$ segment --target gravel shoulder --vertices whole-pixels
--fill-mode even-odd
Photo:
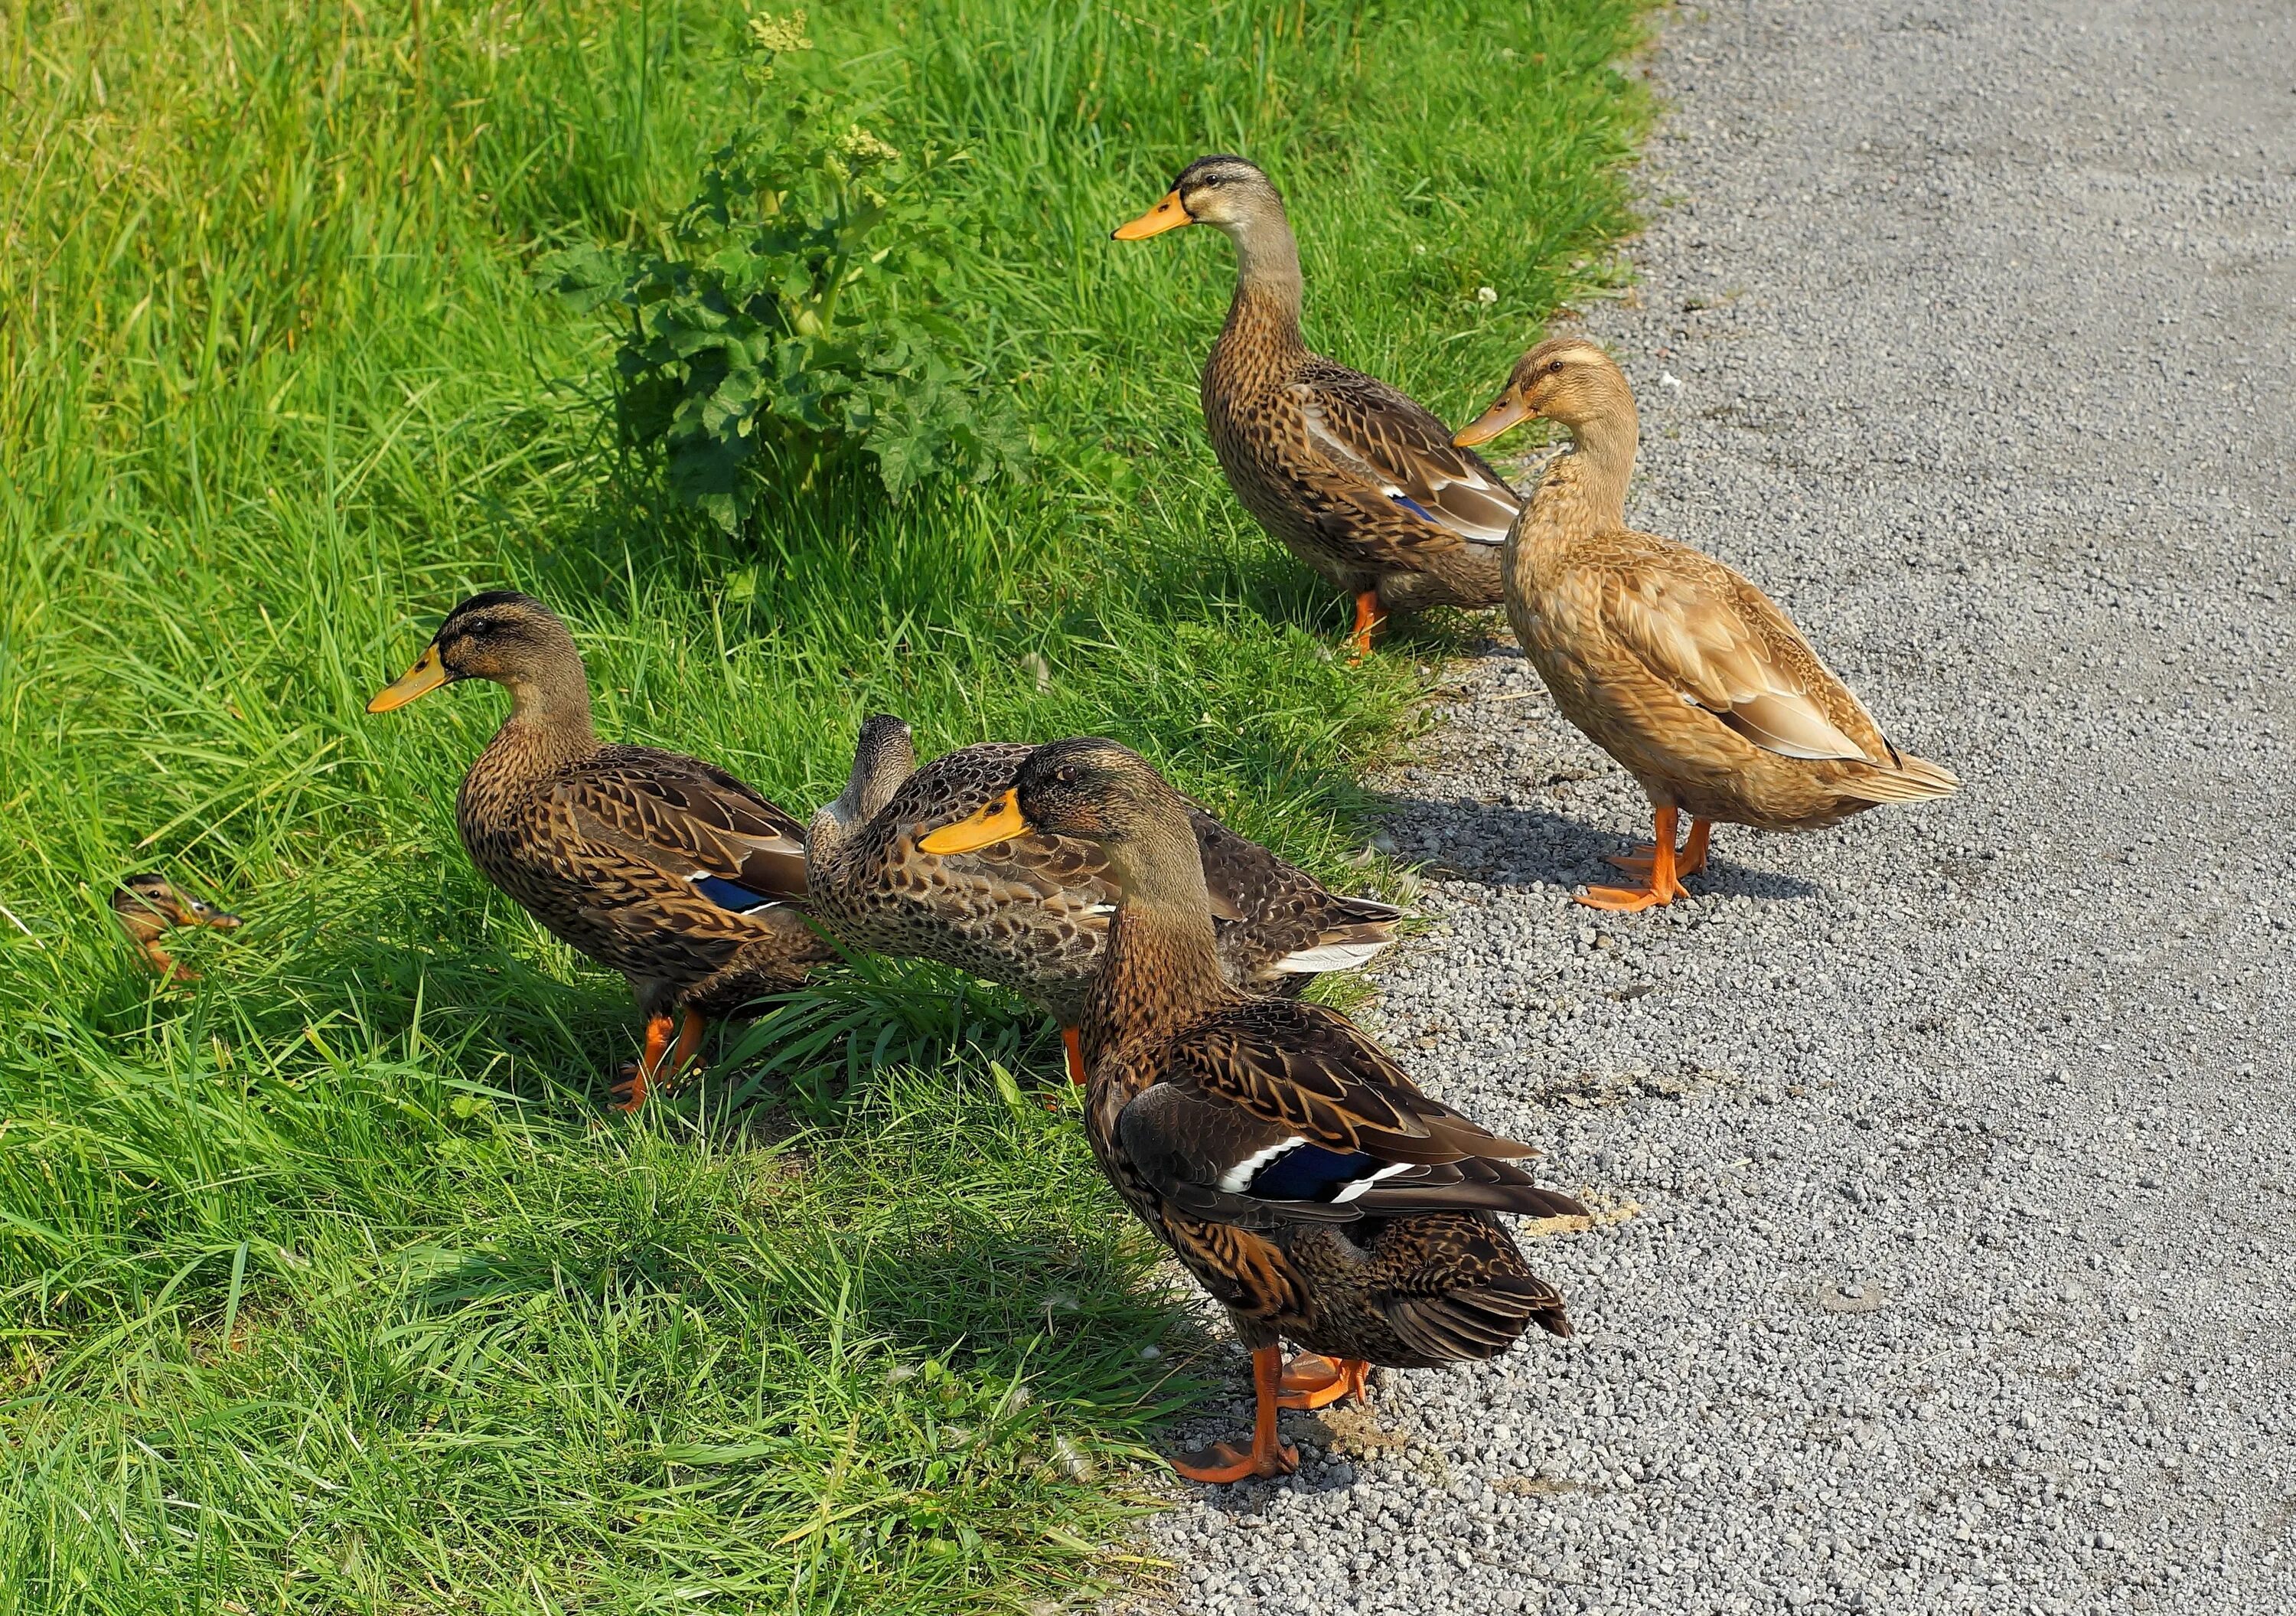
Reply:
[[[1534,1259],[1564,1288],[1580,1333],[1456,1374],[1382,1374],[1370,1413],[1289,1417],[1308,1464],[1288,1483],[1194,1492],[1149,1530],[1174,1579],[1143,1607],[1231,1616],[1349,1612],[2296,1610],[2295,1038],[2285,876],[2296,693],[2296,13],[2281,0],[2046,0],[2011,9],[1965,1],[1732,0],[1670,15],[1650,67],[1671,108],[1652,154],[1654,211],[1634,298],[1588,316],[1638,388],[1645,437],[1629,516],[1737,564],[1782,600],[1896,739],[1962,774],[1962,795],[1799,838],[1723,829],[1696,900],[1650,916],[1600,917],[1565,898],[1649,824],[1632,783],[1560,720],[1510,643],[1462,663],[1421,759],[1390,781],[1403,855],[1427,862],[1433,932],[1385,973],[1371,1019],[1438,1095],[1546,1150],[1552,1176],[1609,1212],[1603,1227],[1539,1241]]]

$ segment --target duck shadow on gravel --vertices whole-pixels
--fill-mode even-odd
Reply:
[[[1430,799],[1390,792],[1374,795],[1368,811],[1390,827],[1402,860],[1417,863],[1429,879],[1471,882],[1495,888],[1525,889],[1536,882],[1566,886],[1592,881],[1616,883],[1625,879],[1606,857],[1633,851],[1642,839],[1626,837],[1539,807]],[[1818,884],[1776,870],[1742,864],[1718,851],[1691,881],[1693,896],[1745,897],[1767,902],[1816,897]]]

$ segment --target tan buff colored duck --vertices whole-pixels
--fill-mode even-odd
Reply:
[[[1370,1366],[1422,1367],[1496,1358],[1533,1325],[1560,1336],[1570,1332],[1562,1297],[1530,1270],[1496,1214],[1576,1215],[1585,1210],[1569,1197],[1538,1187],[1516,1161],[1536,1153],[1428,1097],[1378,1046],[1335,1010],[1242,991],[1223,972],[1190,805],[1141,758],[1110,741],[1083,738],[1045,745],[1021,764],[1011,786],[970,817],[923,838],[926,851],[947,857],[1033,834],[1095,844],[1120,895],[1083,1018],[1082,1046],[1089,1074],[1084,1122],[1096,1158],[1121,1197],[1229,1313],[1253,1360],[1257,1413],[1248,1449],[1220,1444],[1174,1464],[1180,1475],[1211,1484],[1288,1472],[1299,1460],[1276,1432],[1278,1407],[1316,1407],[1363,1391]],[[1280,1343],[1288,1338],[1307,1350],[1286,1366]]]
[[[128,876],[111,895],[110,905],[119,926],[147,963],[168,982],[186,983],[199,980],[198,974],[174,959],[162,945],[162,939],[170,930],[190,928],[233,931],[242,924],[241,918],[180,891],[160,873],[144,873]]]
[[[1456,440],[1478,445],[1534,416],[1553,420],[1570,434],[1570,447],[1553,460],[1505,540],[1506,603],[1518,639],[1565,716],[1639,780],[1654,807],[1655,839],[1649,853],[1612,861],[1648,879],[1640,888],[1591,888],[1578,900],[1595,908],[1635,912],[1687,895],[1680,878],[1702,868],[1715,821],[1781,831],[1824,827],[1879,805],[1947,796],[1960,783],[1947,768],[1897,750],[1774,602],[1734,570],[1679,543],[1628,529],[1622,507],[1637,447],[1637,411],[1625,375],[1601,348],[1577,337],[1545,340],[1519,361],[1497,401]],[[1693,816],[1687,841],[1677,854],[1675,837],[1680,815]]]
[[[961,747],[917,768],[910,726],[892,715],[875,715],[862,724],[847,790],[814,816],[807,842],[812,915],[849,948],[947,963],[1012,988],[1042,1006],[1061,1027],[1072,1081],[1084,1084],[1078,1030],[1118,894],[1100,849],[1086,841],[1036,833],[945,857],[923,850],[919,839],[966,817],[1004,793],[1034,747],[1011,742]],[[1295,996],[1317,972],[1360,967],[1393,941],[1400,911],[1374,899],[1341,897],[1192,804],[1188,815],[1197,839],[1222,965],[1232,980],[1255,991]]]
[[[576,951],[625,975],[646,1020],[643,1054],[616,1089],[620,1109],[636,1111],[652,1086],[694,1057],[709,1021],[734,1016],[758,997],[793,989],[836,952],[807,922],[804,832],[793,818],[737,779],[695,758],[652,748],[601,743],[594,732],[584,665],[567,626],[534,598],[504,590],[472,596],[455,608],[411,669],[370,701],[369,712],[388,712],[462,678],[490,679],[511,691],[513,709],[467,774],[456,799],[457,832],[480,872]]]
[[[1230,310],[1201,377],[1201,400],[1210,437],[1234,494],[1267,532],[1309,566],[1356,596],[1353,649],[1363,655],[1385,612],[1437,605],[1493,606],[1503,598],[1497,552],[1521,502],[1504,480],[1478,456],[1454,445],[1444,423],[1395,388],[1311,352],[1300,334],[1303,283],[1295,242],[1280,197],[1262,170],[1236,156],[1207,156],[1188,165],[1157,207],[1113,232],[1116,240],[1139,240],[1198,222],[1220,230],[1234,243],[1239,273]]]

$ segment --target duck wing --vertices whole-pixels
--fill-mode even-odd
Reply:
[[[1170,1203],[1194,1215],[1250,1228],[1290,1222],[1350,1222],[1369,1213],[1442,1210],[1505,1210],[1540,1217],[1582,1210],[1574,1201],[1538,1188],[1512,1160],[1536,1154],[1532,1146],[1498,1136],[1421,1092],[1398,1065],[1342,1016],[1323,1006],[1287,1000],[1253,999],[1226,1008],[1184,1029],[1167,1045],[1161,1079],[1128,1102],[1116,1121],[1118,1144],[1136,1169]]]
[[[1856,760],[1887,768],[1898,767],[1898,756],[1854,694],[1823,663],[1784,612],[1755,586],[1723,564],[1678,545],[1643,535],[1627,535],[1598,574],[1603,619],[1618,641],[1686,702],[1702,708],[1753,745],[1796,759]]]
[[[1418,403],[1383,381],[1321,359],[1307,365],[1291,389],[1311,444],[1324,458],[1427,524],[1430,542],[1444,539],[1493,546],[1502,544],[1521,503],[1515,492],[1480,455],[1452,445],[1450,430]]]
[[[692,886],[700,895],[721,908],[744,913],[776,903],[802,903],[807,894],[804,830],[792,817],[738,779],[699,759],[648,748],[607,748],[553,786],[551,807],[585,839],[611,847]]]
[[[1394,942],[1402,910],[1377,899],[1341,897],[1260,845],[1229,830],[1200,806],[1189,804],[1224,964],[1234,980],[1252,992],[1296,993],[1307,980],[1322,972],[1358,968]]]

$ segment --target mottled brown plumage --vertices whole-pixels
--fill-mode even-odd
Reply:
[[[1208,223],[1230,236],[1238,254],[1238,279],[1230,311],[1201,376],[1201,400],[1210,440],[1236,496],[1267,530],[1308,564],[1358,598],[1358,638],[1366,644],[1374,610],[1413,610],[1433,605],[1494,605],[1503,598],[1497,549],[1520,503],[1515,493],[1480,457],[1452,445],[1448,430],[1423,407],[1391,386],[1311,352],[1300,330],[1303,286],[1296,247],[1280,197],[1262,172],[1240,158],[1216,155],[1191,163],[1158,209],[1117,234],[1130,239],[1187,223]]]
[[[1100,848],[1078,839],[1029,833],[967,853],[938,857],[918,847],[921,836],[970,816],[1007,792],[1033,746],[983,743],[949,752],[917,769],[908,726],[882,714],[863,724],[847,791],[815,815],[807,844],[814,916],[848,947],[947,963],[1012,988],[1039,1005],[1065,1028],[1078,1026],[1119,894]],[[1317,972],[1360,966],[1392,941],[1399,910],[1376,900],[1341,897],[1191,804],[1187,808],[1210,888],[1209,902],[1221,962],[1234,980],[1261,992],[1294,993]]]
[[[1669,901],[1704,853],[1707,824],[1718,820],[1775,831],[1823,827],[1881,804],[1947,795],[1959,784],[1949,770],[1894,749],[1853,693],[1824,664],[1777,604],[1732,569],[1675,541],[1628,529],[1622,505],[1637,446],[1637,416],[1627,380],[1602,349],[1579,338],[1553,338],[1525,355],[1493,408],[1460,437],[1479,443],[1535,414],[1554,419],[1572,435],[1570,449],[1555,456],[1508,535],[1505,551],[1508,612],[1526,656],[1540,672],[1562,713],[1640,781],[1660,820],[1666,873],[1639,892],[1599,889],[1588,896],[1603,907],[1641,907]],[[1694,816],[1690,867],[1673,870],[1671,821],[1683,812]]]
[[[1538,1187],[1516,1163],[1531,1147],[1496,1136],[1430,1096],[1342,1014],[1322,1006],[1257,996],[1234,988],[1220,967],[1185,800],[1138,757],[1111,742],[1080,739],[1041,747],[1018,772],[1009,810],[1037,832],[1094,841],[1121,891],[1103,965],[1086,1005],[1082,1046],[1090,1075],[1085,1123],[1095,1156],[1124,1200],[1225,1306],[1263,1369],[1283,1338],[1332,1360],[1357,1390],[1363,1363],[1416,1368],[1495,1356],[1533,1325],[1562,1335],[1570,1329],[1560,1295],[1530,1271],[1495,1214],[1572,1215],[1584,1210],[1568,1197]],[[1199,1480],[1232,1480],[1289,1468],[1273,1430],[1277,1381],[1261,1373],[1262,1409],[1250,1456],[1222,1451],[1180,1468]]]
[[[507,591],[474,596],[454,610],[414,667],[369,706],[385,711],[462,677],[489,678],[512,692],[513,709],[468,772],[456,800],[459,836],[481,874],[578,952],[626,976],[648,1022],[647,1051],[631,1077],[629,1105],[642,1102],[647,1085],[693,1054],[704,1021],[731,1016],[758,997],[793,988],[835,952],[807,923],[804,833],[793,818],[733,776],[697,759],[653,748],[601,744],[594,730],[584,666],[566,626],[536,600]],[[685,1013],[676,1054],[668,1054],[668,1028],[673,1011]]]

